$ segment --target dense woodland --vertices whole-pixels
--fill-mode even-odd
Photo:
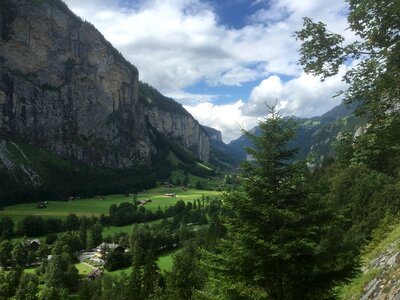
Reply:
[[[329,31],[324,24],[305,17],[303,29],[295,34],[302,44],[300,62],[307,72],[321,76],[322,80],[338,73],[340,65],[351,62],[355,65],[343,77],[350,87],[342,93],[346,104],[358,104],[357,113],[368,119],[368,126],[359,137],[343,131],[335,147],[337,156],[325,159],[317,168],[309,169],[306,160],[293,161],[296,151],[287,145],[295,137],[297,124],[294,119],[283,118],[271,107],[259,125],[261,136],[245,133],[255,146],[246,150],[255,160],[243,163],[238,174],[239,183],[236,189],[223,194],[222,198],[190,203],[179,202],[171,209],[150,215],[133,204],[111,207],[109,214],[100,219],[86,220],[72,216],[58,225],[38,220],[44,230],[59,228],[66,232],[56,237],[48,230],[48,240],[36,250],[27,251],[23,241],[10,242],[15,227],[11,220],[4,219],[0,224],[1,241],[0,246],[0,299],[150,299],[335,299],[341,286],[352,280],[360,271],[360,254],[365,245],[384,236],[386,227],[399,221],[400,187],[400,3],[394,0],[349,0],[350,9],[348,19],[350,28],[360,39],[356,42],[346,45],[342,36]],[[115,277],[104,275],[94,280],[80,280],[74,264],[77,252],[102,242],[101,226],[131,224],[164,217],[163,222],[157,225],[133,225],[130,235],[118,235],[110,238],[129,249],[128,255],[110,251],[106,267],[111,269],[131,265],[131,273]],[[161,273],[155,262],[160,250],[177,248],[172,271]],[[23,273],[24,266],[40,257],[44,259],[37,273]],[[20,234],[31,235],[32,225],[27,224],[30,220],[22,220],[18,228]]]

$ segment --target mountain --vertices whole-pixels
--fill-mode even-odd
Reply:
[[[347,131],[356,134],[356,132],[366,126],[366,120],[362,118],[355,116],[354,112],[356,105],[347,108],[344,104],[340,104],[321,116],[309,118],[298,118],[299,125],[297,134],[289,146],[298,148],[298,159],[302,159],[307,157],[311,164],[319,164],[324,157],[334,156],[334,144],[340,134]],[[246,153],[244,149],[252,145],[250,141],[244,136],[242,136],[228,144],[232,151],[235,153],[238,160],[242,160],[246,159]],[[257,126],[251,130],[252,133],[259,134],[260,130]]]
[[[94,26],[74,15],[61,0],[2,0],[0,6],[0,171],[4,179],[0,184],[0,190],[9,189],[14,184],[40,186],[60,176],[61,169],[73,177],[84,169],[91,174],[98,174],[100,169],[114,174],[116,181],[123,179],[115,174],[131,170],[133,175],[140,174],[139,170],[146,170],[164,160],[170,151],[176,151],[197,161],[209,161],[210,138],[199,124],[181,105],[163,95],[145,83],[140,82],[138,69],[127,61],[102,35]],[[37,158],[49,156],[48,161]]]
[[[209,137],[211,141],[212,140],[223,142],[222,141],[222,132],[216,129],[206,126],[202,125],[203,128]]]
[[[223,170],[227,170],[232,169],[238,166],[241,160],[237,154],[233,149],[223,142],[222,138],[222,134],[219,130],[206,126],[202,126],[208,135],[210,139],[210,158],[209,163]]]

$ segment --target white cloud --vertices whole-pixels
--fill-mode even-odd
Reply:
[[[322,82],[316,77],[303,73],[297,78],[284,82],[277,76],[271,76],[264,80],[256,87],[252,91],[248,102],[244,109],[244,114],[249,115],[260,116],[260,112],[265,111],[265,102],[269,105],[273,105],[278,101],[278,107],[283,115],[287,115],[292,114],[303,117],[308,117],[320,115],[340,103],[340,98],[334,98],[338,91],[346,88],[345,83],[341,80],[344,70],[343,68],[339,74]]]
[[[245,104],[241,99],[231,104],[217,105],[208,102],[202,103],[192,106],[184,106],[201,124],[215,128],[223,132],[223,141],[228,142],[240,136],[240,128],[244,128],[246,129],[253,128],[257,123],[257,117],[249,116],[244,115],[242,109]]]
[[[309,117],[321,115],[327,111],[340,103],[340,98],[333,98],[338,91],[346,88],[346,86],[341,80],[341,76],[345,71],[343,67],[338,75],[328,79],[322,82],[316,77],[303,73],[297,78],[284,82],[279,76],[273,75],[268,77],[253,89],[247,102],[239,100],[231,104],[218,105],[208,102],[198,104],[185,107],[200,123],[217,129],[222,131],[224,141],[228,142],[240,136],[240,127],[249,130],[255,126],[260,118],[267,116],[268,111],[266,105],[272,106],[277,104],[277,107],[282,115],[293,115],[301,117]]]
[[[318,79],[303,73],[301,67],[297,64],[299,44],[292,35],[302,27],[302,18],[306,16],[325,22],[333,30],[343,34],[351,40],[355,38],[350,31],[346,31],[347,23],[343,12],[348,5],[343,1],[307,0],[298,1],[288,0],[254,0],[252,6],[260,8],[253,16],[249,16],[247,25],[238,29],[228,27],[220,23],[219,19],[212,7],[200,0],[146,0],[136,1],[110,0],[64,0],[73,11],[96,26],[113,45],[130,61],[138,67],[141,80],[149,83],[167,95],[180,101],[201,123],[222,130],[226,141],[239,136],[239,126],[249,129],[256,124],[256,119],[266,111],[264,102],[273,103],[279,98],[282,113],[303,116],[311,116],[323,113],[340,101],[330,99],[335,92],[344,87],[338,75],[321,83]],[[230,104],[218,105],[217,95],[210,95],[193,94],[184,90],[200,81],[204,82],[210,86],[239,86],[245,82],[265,78],[260,84],[253,89],[247,102],[240,100]],[[286,82],[281,79],[289,77],[294,78]]]
[[[306,16],[317,17],[340,29],[344,28],[345,18],[338,13],[345,7],[344,2],[338,1],[312,0],[296,1],[286,0],[272,1],[268,10],[263,9],[250,18],[251,22],[241,29],[228,28],[218,22],[219,18],[210,6],[198,0],[151,0],[136,2],[132,9],[124,9],[118,6],[119,0],[96,1],[92,0],[65,0],[72,10],[95,25],[124,55],[128,59],[138,67],[142,79],[164,92],[175,89],[183,89],[201,80],[211,85],[237,85],[252,80],[264,77],[268,74],[278,74],[300,76],[301,70],[297,64],[298,56],[298,45],[292,36],[294,31],[301,28],[301,17]],[[264,69],[248,67],[255,64],[263,64]]]
[[[207,94],[198,94],[190,93],[178,90],[174,91],[171,91],[167,93],[165,93],[165,96],[172,98],[179,102],[184,103],[187,105],[195,105],[199,103],[208,102],[213,102],[217,97],[218,99],[219,95]]]

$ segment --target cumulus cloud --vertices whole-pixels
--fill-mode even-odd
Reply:
[[[308,117],[321,115],[334,106],[339,104],[341,100],[339,97],[334,97],[338,91],[346,89],[346,85],[341,79],[344,72],[343,68],[339,74],[328,79],[322,82],[316,77],[303,73],[297,78],[285,82],[275,75],[271,76],[264,80],[252,90],[247,104],[242,111],[247,115],[259,116],[261,111],[265,110],[265,103],[270,106],[274,105],[278,101],[278,108],[283,115],[294,115],[304,117]]]
[[[239,100],[231,104],[217,105],[209,102],[201,103],[191,106],[184,106],[201,124],[215,128],[223,132],[223,141],[228,142],[239,137],[241,133],[240,128],[246,128],[246,129],[255,127],[257,123],[257,117],[244,115],[242,110],[245,104],[242,100]]]
[[[199,0],[149,0],[133,1],[108,0],[104,1],[86,0],[65,0],[72,10],[95,25],[130,61],[138,67],[142,79],[164,92],[175,89],[183,89],[201,80],[211,85],[239,85],[245,82],[264,77],[268,74],[279,74],[297,76],[302,72],[297,63],[298,56],[297,51],[298,47],[292,35],[294,31],[301,28],[301,16],[314,16],[327,22],[336,28],[343,28],[345,17],[338,13],[346,6],[342,1],[309,0],[303,1],[275,0],[270,3],[268,9],[261,7],[254,16],[249,16],[249,24],[239,29],[233,29],[219,23],[219,19],[211,6]],[[262,64],[264,68],[250,68],[255,64]]]
[[[293,32],[302,28],[302,18],[307,16],[327,23],[329,28],[343,34],[350,40],[354,40],[354,36],[346,28],[346,17],[344,12],[348,5],[343,1],[309,0],[296,1],[290,0],[254,0],[251,5],[259,9],[247,19],[247,24],[241,28],[234,28],[221,23],[219,17],[209,1],[195,0],[103,0],[63,0],[77,14],[95,25],[114,46],[130,61],[138,67],[141,80],[149,83],[165,94],[179,101],[203,124],[214,127],[222,131],[226,141],[237,137],[240,133],[238,128],[242,126],[249,129],[256,124],[257,119],[266,111],[264,102],[273,103],[278,99],[281,110],[284,114],[295,114],[299,116],[311,116],[321,114],[338,103],[340,99],[330,100],[337,90],[344,88],[339,75],[329,79],[322,83],[317,78],[304,74],[297,62],[299,45],[293,36]],[[189,87],[201,81],[210,86],[238,86],[254,80],[263,80],[250,93],[248,101],[238,100],[228,104],[218,105],[218,95],[204,95],[191,93]],[[281,78],[293,78],[288,81]]]
[[[223,131],[223,141],[228,142],[240,136],[240,132],[239,127],[249,130],[254,127],[259,119],[267,116],[267,109],[266,105],[271,106],[277,105],[277,108],[282,115],[294,115],[300,117],[309,117],[321,115],[341,102],[340,97],[334,97],[338,91],[346,88],[345,83],[341,81],[341,76],[346,71],[342,68],[339,74],[322,82],[316,77],[302,73],[299,77],[285,82],[279,76],[273,75],[265,79],[257,86],[253,88],[247,102],[240,100],[232,104],[218,105],[208,102],[184,107],[203,124]]]

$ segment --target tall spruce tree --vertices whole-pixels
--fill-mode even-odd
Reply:
[[[247,150],[253,159],[243,164],[241,175],[241,185],[238,191],[227,194],[224,198],[224,203],[230,211],[225,221],[227,236],[220,241],[216,252],[204,252],[203,266],[209,274],[205,289],[197,293],[199,299],[327,299],[333,295],[335,285],[347,279],[355,269],[354,253],[350,244],[346,242],[345,231],[342,227],[343,220],[309,188],[307,180],[308,172],[305,161],[293,162],[296,150],[288,148],[288,142],[295,136],[297,123],[292,119],[283,119],[272,109],[269,117],[260,123],[261,136],[256,136],[248,132],[245,133],[255,146]]]

